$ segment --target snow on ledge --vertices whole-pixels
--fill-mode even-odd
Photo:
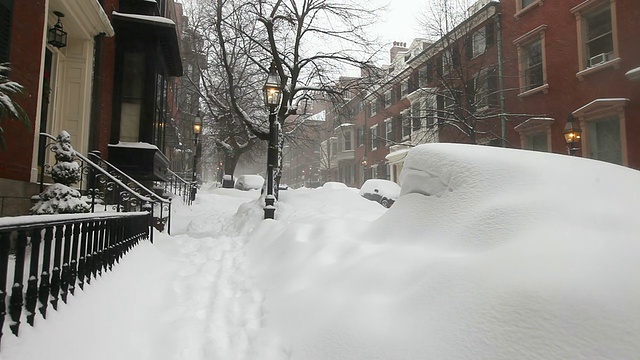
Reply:
[[[130,148],[147,149],[157,150],[159,151],[158,147],[155,145],[143,142],[120,142],[117,144],[109,144],[109,146],[114,147]]]

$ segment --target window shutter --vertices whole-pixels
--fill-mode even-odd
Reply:
[[[494,67],[489,73],[487,79],[488,84],[487,85],[489,96],[489,105],[497,106],[499,102],[498,83],[498,73]]]
[[[471,112],[475,112],[475,91],[476,93],[475,84],[475,79],[471,79],[466,82],[465,89],[465,93],[468,110]]]
[[[485,32],[486,46],[488,47],[494,44],[494,22],[490,22],[486,24],[485,28]]]
[[[442,75],[442,71],[443,61],[442,56],[439,56],[436,60],[436,70],[437,74],[441,76]]]
[[[418,89],[418,73],[417,71],[413,71],[409,78],[408,85],[408,93],[411,93]]]
[[[473,58],[473,41],[472,36],[469,36],[465,38],[464,48],[465,46],[465,55],[467,60],[469,60]]]
[[[457,45],[453,45],[451,51],[452,61],[452,65],[456,67],[458,67],[461,65],[460,58],[460,50]]]
[[[433,70],[434,65],[433,62],[429,62],[427,65],[426,75],[427,77],[427,84],[432,82],[433,80],[433,74],[434,68]]]
[[[9,56],[12,18],[13,0],[4,0],[0,2],[0,63],[9,62]]]

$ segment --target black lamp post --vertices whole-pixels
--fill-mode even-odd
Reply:
[[[194,120],[193,124],[194,142],[193,167],[192,180],[191,201],[195,200],[196,192],[197,194],[197,172],[198,148],[198,137],[202,130],[202,121],[201,116],[199,111]]]
[[[276,65],[272,62],[267,79],[263,88],[265,104],[269,110],[269,141],[267,157],[267,191],[265,199],[264,219],[274,219],[275,215],[275,206],[274,185],[273,181],[275,168],[278,156],[277,144],[278,134],[276,119],[276,110],[280,103],[282,91],[280,77],[277,71]]]
[[[574,121],[574,116],[570,113],[567,119],[567,121],[563,132],[568,149],[568,155],[574,156],[578,150],[580,150],[579,146],[581,142],[581,130],[578,123]]]
[[[55,47],[60,48],[67,46],[67,34],[64,30],[60,19],[65,16],[64,13],[57,11],[52,12],[57,16],[57,23],[51,28],[48,31],[47,39],[49,44]]]

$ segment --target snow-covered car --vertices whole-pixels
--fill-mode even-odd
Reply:
[[[240,175],[237,179],[235,184],[235,188],[241,190],[258,190],[262,188],[264,183],[264,178],[259,175]]]
[[[367,199],[378,202],[384,207],[389,208],[396,201],[400,194],[401,187],[396,183],[388,180],[380,179],[368,179],[362,186],[360,190],[360,195]]]

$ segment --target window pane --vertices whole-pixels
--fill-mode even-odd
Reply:
[[[619,120],[615,118],[604,120],[589,122],[588,127],[588,139],[589,157],[591,158],[618,164],[622,164],[622,159],[620,137]]]
[[[527,149],[537,151],[548,152],[548,141],[546,132],[527,136]]]
[[[522,0],[521,7],[524,8],[527,6],[528,6],[535,2],[535,0]]]
[[[537,87],[543,85],[544,81],[543,77],[542,50],[542,44],[540,40],[538,40],[525,48],[524,69],[525,67],[525,78],[526,90],[532,89]]]

